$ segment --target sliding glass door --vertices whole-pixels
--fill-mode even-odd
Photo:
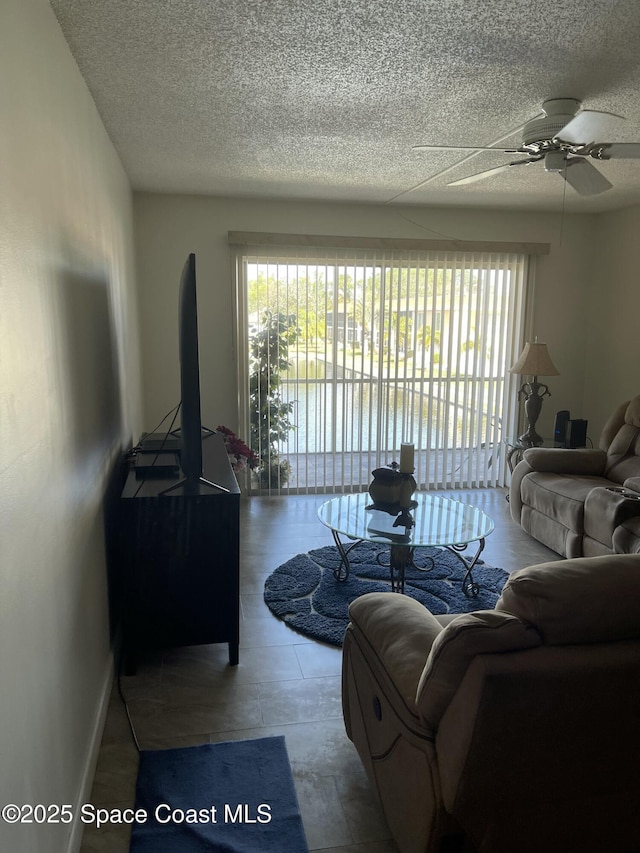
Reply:
[[[238,341],[241,369],[241,421],[263,465],[252,486],[263,491],[332,492],[366,490],[373,469],[398,459],[401,441],[415,443],[416,478],[420,488],[473,487],[502,483],[501,438],[516,431],[516,396],[509,369],[522,345],[527,257],[518,253],[312,249],[258,249],[239,249],[236,260],[238,299]]]

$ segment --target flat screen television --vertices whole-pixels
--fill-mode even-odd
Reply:
[[[181,466],[186,480],[199,480],[203,473],[201,409],[200,394],[198,332],[196,278],[196,254],[190,253],[186,261],[181,274],[179,301],[179,346],[181,402]]]
[[[199,355],[196,277],[196,257],[194,253],[190,253],[183,267],[180,280],[179,303],[179,345],[181,398],[180,413],[181,419],[180,436],[181,440],[180,463],[184,478],[164,492],[167,493],[181,489],[183,493],[192,493],[199,494],[202,487],[228,492],[226,488],[203,478],[203,464],[202,441],[204,431],[210,434],[210,430],[203,430],[201,416]]]

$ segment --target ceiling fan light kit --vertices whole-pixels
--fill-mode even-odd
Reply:
[[[581,102],[574,98],[556,98],[545,100],[542,106],[544,115],[527,122],[522,131],[522,142],[519,148],[505,148],[490,146],[438,146],[422,145],[414,146],[414,151],[444,150],[506,153],[527,155],[525,159],[515,160],[448,183],[448,186],[460,186],[486,179],[513,167],[533,164],[543,159],[545,171],[558,173],[580,195],[597,195],[612,188],[612,184],[586,158],[590,157],[599,161],[614,159],[640,159],[640,143],[620,143],[599,141],[603,135],[618,126],[625,119],[614,113],[591,110],[580,110]]]

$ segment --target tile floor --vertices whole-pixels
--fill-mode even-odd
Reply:
[[[241,502],[241,605],[240,664],[230,669],[225,645],[180,648],[152,656],[139,666],[136,676],[122,677],[122,686],[141,748],[154,749],[246,738],[285,734],[309,849],[326,853],[397,853],[379,806],[352,744],[346,737],[341,714],[340,685],[341,651],[312,641],[292,631],[269,613],[262,596],[264,580],[275,567],[296,553],[333,543],[330,532],[319,523],[316,513],[325,496],[253,497]],[[97,806],[124,808],[133,805],[137,770],[137,752],[131,737],[123,704],[114,686],[95,776],[91,801]],[[527,536],[510,518],[504,490],[492,489],[441,493],[477,505],[495,520],[495,530],[488,538],[483,557],[488,563],[510,570],[559,557]],[[98,831],[91,827],[85,829],[81,853],[125,853],[129,848],[129,829],[109,824]]]

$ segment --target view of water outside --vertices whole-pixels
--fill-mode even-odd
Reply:
[[[333,365],[320,360],[294,361],[281,386],[283,400],[293,403],[292,420],[296,428],[287,441],[280,444],[281,452],[311,453],[334,452],[351,452],[363,449],[388,452],[397,451],[401,440],[409,440],[426,449],[437,447],[436,437],[445,432],[454,438],[457,446],[465,446],[462,413],[454,392],[446,388],[447,380],[438,380],[428,383],[410,379],[371,380],[370,376],[338,367],[338,378],[332,383]]]

